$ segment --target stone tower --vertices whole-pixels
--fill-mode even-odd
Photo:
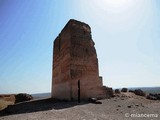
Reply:
[[[80,89],[81,87],[80,93],[81,99],[87,99],[91,97],[101,98],[106,97],[104,89],[103,91],[102,79],[103,78],[99,77],[98,62],[96,51],[94,45],[91,34],[91,28],[86,24],[82,22],[71,19],[66,25],[58,36],[55,40],[54,42],[53,55],[52,78],[52,97],[58,99],[65,99],[67,100],[78,99],[78,80],[80,80]]]

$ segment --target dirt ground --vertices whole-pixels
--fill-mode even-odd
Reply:
[[[139,96],[135,95],[132,93],[122,93],[113,98],[101,100],[102,104],[97,104],[89,103],[84,101],[79,104],[76,102],[60,102],[54,101],[50,99],[21,103],[10,107],[4,111],[1,111],[0,116],[0,120],[160,120],[160,101],[149,100],[144,97]]]

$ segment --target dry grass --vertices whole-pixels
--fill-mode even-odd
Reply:
[[[15,96],[13,95],[0,95],[0,111],[4,109],[9,105],[13,105],[15,102]]]

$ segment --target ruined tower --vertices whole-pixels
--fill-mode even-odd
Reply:
[[[99,77],[98,62],[96,51],[94,45],[91,34],[91,28],[86,24],[82,22],[71,19],[66,25],[58,36],[55,40],[54,42],[53,55],[52,78],[52,96],[53,98],[70,100],[74,99],[78,99],[78,79],[80,82],[80,93],[81,99],[87,99],[91,97],[101,98],[105,97],[105,91],[103,90],[102,79]]]

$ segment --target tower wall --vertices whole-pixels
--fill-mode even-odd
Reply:
[[[65,99],[69,100],[78,98],[78,80],[80,80],[81,94],[80,94],[82,99],[87,99],[91,97],[95,97],[100,98],[106,97],[105,92],[102,88],[102,82],[99,78],[98,61],[96,51],[94,45],[94,43],[91,36],[91,31],[90,26],[86,24],[75,20],[70,20],[66,25],[54,42],[53,58],[52,77],[52,97],[54,98],[61,99]]]

